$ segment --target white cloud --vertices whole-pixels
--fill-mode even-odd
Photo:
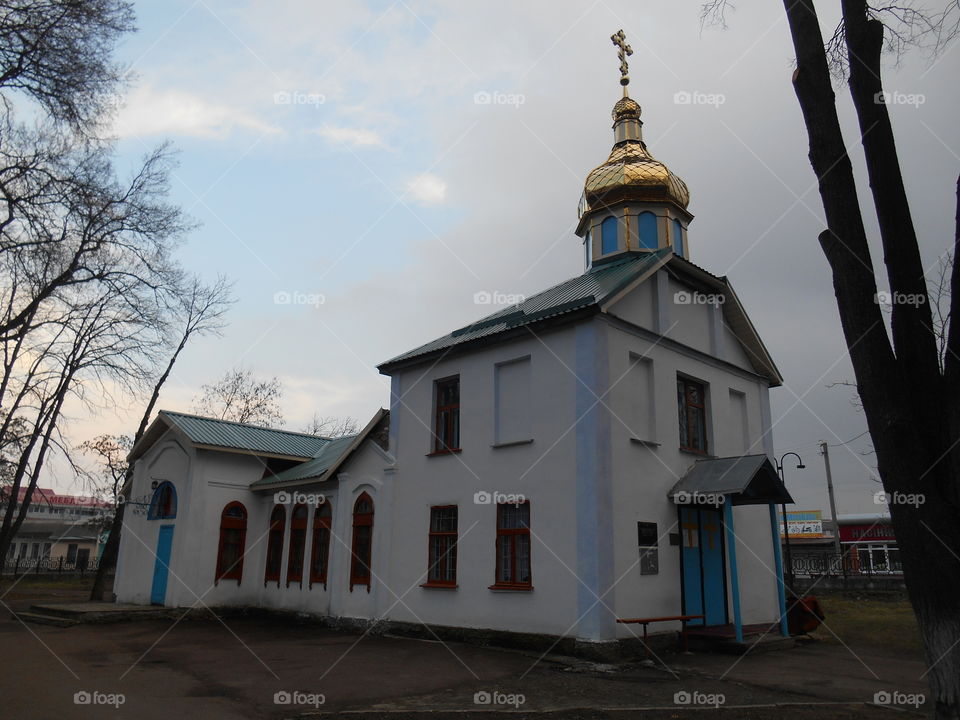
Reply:
[[[439,177],[430,173],[423,173],[413,178],[407,183],[406,190],[406,194],[410,196],[418,203],[422,205],[436,205],[441,203],[445,200],[447,188],[447,183]]]
[[[149,85],[142,85],[127,96],[114,124],[114,132],[122,137],[156,135],[187,135],[215,139],[224,139],[235,129],[245,129],[263,133],[276,133],[280,130],[237,108],[215,103],[195,94],[177,90],[158,90]]]
[[[371,130],[357,128],[325,126],[315,131],[316,134],[339,143],[355,146],[384,146],[383,138],[376,132]]]

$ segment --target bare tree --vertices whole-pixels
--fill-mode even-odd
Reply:
[[[813,0],[783,0],[797,61],[792,80],[808,134],[810,162],[817,178],[827,226],[818,239],[831,269],[841,322],[878,463],[879,476],[889,497],[924,497],[923,504],[893,501],[890,507],[909,596],[918,621],[929,666],[928,677],[937,719],[960,719],[960,529],[960,339],[956,324],[945,325],[945,340],[939,343],[916,233],[903,182],[892,124],[884,98],[881,59],[884,49],[898,53],[908,46],[922,46],[935,53],[956,35],[960,3],[950,2],[940,14],[917,10],[911,2],[871,5],[865,0],[842,0],[842,25],[825,44]],[[877,297],[877,285],[851,162],[848,157],[831,80],[837,76],[836,47],[842,47],[844,58],[838,74],[847,74],[879,228],[892,302],[889,335]],[[946,317],[956,317],[960,307],[960,269],[956,261],[960,238],[960,184],[958,180],[956,222]],[[708,2],[704,12],[722,11],[727,2]]]
[[[224,316],[233,302],[230,284],[222,276],[212,286],[206,286],[197,278],[191,278],[181,292],[177,293],[173,311],[180,324],[180,332],[171,340],[169,357],[152,386],[145,408],[138,426],[129,443],[130,449],[141,438],[145,431],[158,401],[160,393],[180,355],[192,338],[200,336],[220,333],[225,323]],[[91,594],[91,601],[102,601],[106,599],[111,587],[110,577],[115,568],[118,556],[126,503],[119,502],[116,506],[106,544],[102,552]],[[126,462],[126,453],[120,462],[107,443],[106,453],[100,452],[109,477],[114,480],[115,501],[117,495],[130,496],[134,468]]]
[[[316,412],[300,432],[330,438],[337,438],[356,434],[360,428],[357,420],[352,417],[324,416]]]
[[[285,421],[280,404],[283,391],[281,381],[276,377],[265,380],[257,379],[251,370],[237,368],[229,370],[217,381],[211,384],[202,386],[200,395],[194,400],[194,412],[201,415],[237,422],[265,426],[283,426]]]

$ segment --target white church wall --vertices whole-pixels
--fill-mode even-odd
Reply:
[[[184,567],[189,555],[189,534],[185,529],[191,506],[190,490],[192,466],[196,456],[186,443],[181,443],[174,432],[168,432],[137,462],[130,497],[135,502],[149,503],[153,495],[152,482],[172,482],[177,495],[177,518],[149,521],[145,506],[130,505],[125,509],[114,591],[119,602],[150,604],[158,538],[161,526],[174,525],[171,553],[171,568]],[[172,573],[168,576],[167,593],[167,605],[177,592],[178,582]],[[144,512],[134,512],[135,507]]]
[[[338,486],[333,513],[333,524],[330,543],[330,564],[328,575],[329,613],[334,616],[363,619],[372,619],[378,617],[378,608],[395,600],[391,594],[393,569],[390,565],[390,540],[393,517],[391,487],[384,470],[390,463],[390,459],[369,439],[358,450],[339,474],[337,480]],[[353,527],[353,511],[356,502],[364,492],[373,502],[374,512],[369,586],[357,585],[350,588]]]
[[[677,615],[682,611],[679,545],[670,545],[669,534],[677,532],[678,512],[666,493],[700,456],[679,449],[676,379],[679,373],[706,385],[708,456],[720,457],[744,454],[745,441],[752,445],[751,453],[764,453],[762,408],[769,392],[763,379],[711,359],[634,331],[614,321],[610,333],[610,382],[609,405],[615,496],[612,515],[616,547],[614,577],[618,579],[611,605],[618,617],[645,617]],[[767,620],[777,617],[775,577],[762,577],[753,559],[744,559],[740,569],[744,589],[742,596],[743,608],[750,607],[752,615]],[[737,532],[761,558],[772,551],[767,506],[758,506],[736,511]],[[658,573],[641,575],[637,534],[637,522],[657,522],[658,539]],[[637,384],[653,387],[653,424],[641,438],[634,418],[639,412],[637,406],[649,393]],[[636,628],[620,625],[617,630],[618,637],[631,637]],[[742,400],[738,408],[731,407],[731,392]],[[656,631],[675,629],[666,624],[652,629]],[[645,366],[642,374],[635,371],[640,362]],[[743,550],[739,555],[751,555],[750,550]],[[736,415],[745,409],[746,417]]]
[[[739,573],[742,622],[746,624],[768,623],[772,624],[779,619],[779,607],[774,554],[773,537],[770,524],[768,505],[735,506],[733,511],[736,542],[736,556]],[[731,590],[728,584],[728,597]],[[776,538],[779,543],[779,533]]]
[[[387,602],[389,619],[457,626],[560,634],[575,621],[576,577],[563,565],[576,556],[576,518],[574,510],[574,448],[575,340],[573,327],[544,332],[539,339],[529,335],[507,343],[398,372],[393,386],[403,402],[394,401],[391,413],[396,435],[397,472],[388,482],[395,492],[394,527],[390,542],[392,590],[404,598],[403,603]],[[480,493],[522,494],[530,501],[532,591],[491,591],[495,579],[496,504]],[[495,381],[497,364],[530,357],[530,442],[496,447]],[[428,564],[429,513],[432,505],[458,505],[458,564],[456,589],[423,588]],[[460,378],[461,453],[427,457],[432,449],[434,380],[457,374]]]

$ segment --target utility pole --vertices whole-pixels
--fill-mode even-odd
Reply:
[[[834,526],[834,541],[835,551],[840,558],[842,567],[846,575],[846,567],[843,561],[842,552],[839,535],[839,525],[837,513],[833,482],[829,458],[828,444],[824,441],[820,441],[820,447],[824,460],[831,514]]]

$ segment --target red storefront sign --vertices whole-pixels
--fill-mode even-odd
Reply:
[[[875,541],[890,542],[895,542],[896,538],[891,524],[881,523],[874,524],[862,524],[840,525],[839,530],[841,542],[871,542]]]

